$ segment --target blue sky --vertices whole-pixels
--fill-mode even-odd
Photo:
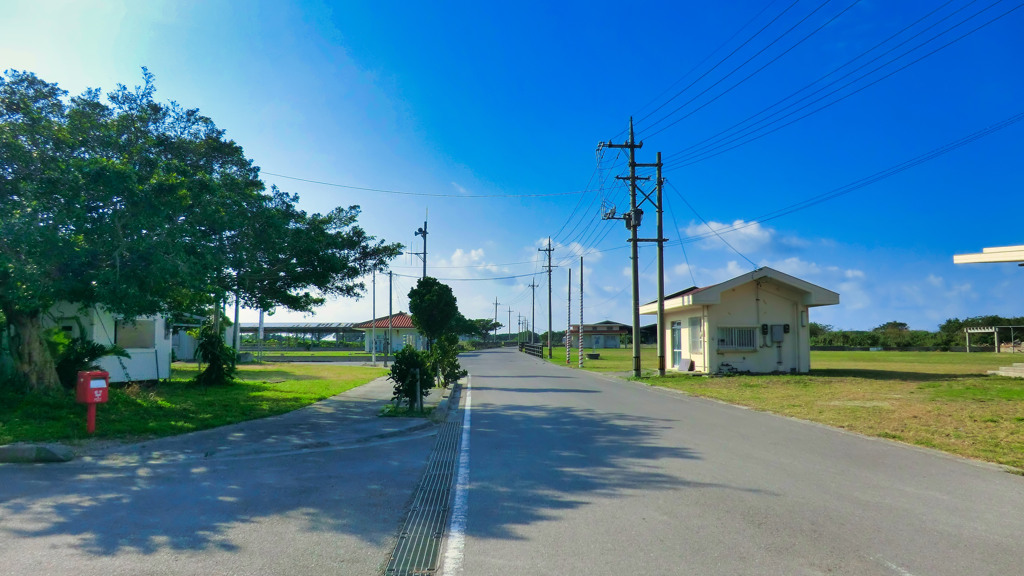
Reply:
[[[1024,113],[1024,9],[1015,1],[892,2],[837,0],[704,2],[427,3],[387,2],[65,2],[4,0],[0,32],[0,67],[32,71],[72,92],[140,82],[142,65],[156,74],[158,96],[211,115],[263,170],[266,183],[300,195],[302,208],[321,213],[339,205],[361,205],[361,225],[374,235],[421,251],[421,239],[413,235],[429,209],[428,273],[450,283],[468,317],[492,317],[496,298],[501,322],[532,314],[530,282],[537,276],[537,328],[546,328],[547,281],[536,249],[553,236],[555,328],[565,328],[567,268],[578,282],[580,254],[585,258],[585,321],[630,321],[629,251],[622,221],[601,221],[600,205],[628,209],[628,191],[613,177],[627,170],[616,150],[595,154],[599,141],[622,141],[630,116],[636,120],[640,163],[664,156],[667,291],[719,282],[766,264],[840,293],[841,305],[813,310],[812,320],[848,329],[869,329],[892,319],[932,331],[947,318],[992,314],[1024,316],[1024,272],[1013,264],[953,265],[951,256],[993,246],[1023,244],[1015,217],[1024,203],[1023,120],[895,175],[770,220],[766,217],[897,166]],[[769,114],[795,100],[786,97],[838,69],[797,98],[835,80],[835,84],[768,119],[774,132],[711,150],[715,156],[692,156],[733,126],[781,101]],[[372,315],[370,294],[360,300],[334,300],[317,312],[315,321],[363,321]],[[407,295],[422,267],[415,256],[395,260],[394,309],[408,310]],[[653,244],[640,252],[642,302],[656,297]],[[377,316],[387,313],[387,281],[378,277]],[[405,193],[393,194],[303,182],[282,176]],[[310,320],[309,316],[279,309],[271,321]],[[640,236],[654,237],[654,211],[647,210]],[[578,289],[573,288],[573,322],[578,321]],[[255,311],[244,311],[242,321],[255,321]]]

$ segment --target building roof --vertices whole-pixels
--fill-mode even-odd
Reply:
[[[763,267],[748,273],[744,274],[718,284],[700,288],[693,287],[665,296],[665,307],[677,309],[692,306],[717,304],[721,302],[721,295],[726,291],[751,282],[767,280],[785,285],[803,294],[801,303],[810,307],[817,306],[834,305],[839,303],[839,294],[771,268]],[[657,300],[640,306],[640,314],[657,314]]]
[[[610,320],[607,320],[596,323],[583,323],[584,333],[616,334],[631,331],[631,326]],[[577,333],[579,330],[579,324],[570,324],[570,333]]]
[[[307,334],[315,333],[324,334],[332,334],[342,332],[352,332],[354,327],[353,323],[328,323],[264,322],[264,332],[271,333],[284,333]],[[248,322],[246,323],[239,323],[241,333],[257,333],[259,328],[259,323]]]
[[[399,312],[391,315],[391,329],[414,329],[410,315],[404,312]],[[389,325],[388,316],[366,321],[352,326],[358,330],[369,330],[374,328],[381,329],[387,329]]]

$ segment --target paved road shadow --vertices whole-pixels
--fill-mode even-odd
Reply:
[[[755,489],[689,480],[673,472],[679,462],[699,460],[701,456],[670,435],[669,421],[589,409],[551,406],[474,404],[473,411],[471,452],[474,464],[471,469],[469,499],[474,517],[487,518],[486,522],[468,525],[468,535],[481,538],[520,539],[515,527],[558,519],[566,511],[587,506],[597,499],[618,498],[635,491],[676,491],[698,489],[733,490],[764,493]],[[534,389],[523,392],[542,392],[546,390]],[[474,392],[487,388],[474,386]]]
[[[148,442],[134,450],[123,450],[100,456],[98,461],[79,460],[59,465],[1,465],[0,476],[0,550],[18,550],[18,542],[53,542],[52,549],[72,549],[92,556],[116,556],[124,552],[147,555],[168,551],[239,551],[239,535],[281,524],[314,538],[327,534],[343,535],[380,547],[392,541],[435,439],[429,435],[402,441],[381,440],[364,443],[324,445],[323,439],[337,433],[338,417],[379,410],[380,399],[361,399],[357,393],[342,401],[324,401],[301,414],[291,413],[263,421]],[[382,431],[393,421],[396,428],[407,423],[394,417],[368,421]]]

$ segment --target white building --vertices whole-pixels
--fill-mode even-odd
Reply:
[[[169,378],[171,357],[171,327],[164,318],[156,316],[145,316],[130,322],[122,320],[99,307],[83,309],[78,304],[62,303],[51,309],[49,319],[44,319],[43,323],[46,328],[57,326],[73,337],[85,338],[105,346],[115,344],[122,347],[130,354],[130,358],[107,356],[94,362],[103,370],[109,373],[111,382],[145,381]]]
[[[712,286],[701,288],[694,287],[665,296],[665,326],[659,326],[666,344],[667,369],[712,373],[750,372],[755,373],[786,372],[806,372],[810,371],[809,326],[809,309],[813,307],[839,304],[839,294],[767,267]],[[640,314],[657,314],[657,301],[640,306]]]
[[[426,340],[413,325],[411,316],[404,312],[399,312],[392,315],[390,321],[390,349],[389,345],[389,320],[387,316],[356,324],[352,328],[365,332],[364,347],[365,352],[389,353],[393,354],[408,344],[419,350],[426,350]]]

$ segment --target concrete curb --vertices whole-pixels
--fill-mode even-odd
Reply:
[[[442,398],[432,412],[429,418],[432,423],[440,423],[446,421],[448,413],[450,409],[450,400],[454,394],[457,399],[456,387],[461,386],[457,381],[449,388],[444,389],[442,393]]]
[[[69,447],[58,444],[41,444],[16,443],[0,446],[0,463],[41,463],[68,462],[74,458],[74,451]]]

